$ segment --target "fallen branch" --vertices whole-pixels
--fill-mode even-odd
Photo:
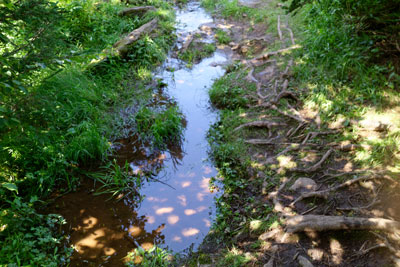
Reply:
[[[294,233],[304,231],[317,231],[340,230],[346,230],[350,229],[355,230],[381,230],[391,232],[396,232],[400,231],[400,222],[395,221],[382,218],[369,218],[355,217],[335,216],[313,215],[298,215],[289,218],[286,222],[287,226],[286,230],[290,233]]]
[[[136,7],[128,8],[123,10],[118,13],[119,16],[125,16],[140,13],[146,12],[151,10],[152,11],[156,10],[157,9],[153,6],[138,6],[140,7]]]
[[[98,60],[94,60],[89,64],[88,68],[93,67],[105,61],[110,57],[118,56],[122,57],[126,56],[127,52],[129,51],[129,47],[135,42],[141,38],[144,34],[152,32],[156,28],[158,24],[158,19],[154,19],[149,22],[134,30],[125,37],[114,44],[111,49],[103,51],[105,55]]]

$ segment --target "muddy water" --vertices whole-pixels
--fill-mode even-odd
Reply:
[[[208,146],[206,135],[209,128],[216,120],[216,113],[211,110],[207,91],[214,79],[223,75],[223,70],[218,63],[227,62],[227,57],[222,51],[218,51],[211,57],[203,60],[191,69],[185,68],[183,64],[170,56],[154,75],[168,84],[163,93],[173,99],[185,116],[186,124],[183,143],[164,152],[151,152],[145,144],[140,144],[134,136],[120,141],[119,149],[116,154],[119,162],[129,162],[132,171],[159,169],[154,178],[162,182],[147,182],[139,192],[146,197],[140,204],[125,200],[117,203],[107,200],[107,196],[93,196],[94,187],[90,184],[84,185],[80,190],[58,199],[54,206],[54,211],[61,214],[68,220],[67,233],[70,237],[70,243],[76,247],[72,260],[72,266],[116,266],[123,265],[122,258],[138,245],[147,248],[156,245],[178,252],[191,247],[196,248],[208,232],[212,222],[215,192],[209,189],[209,179],[217,174],[215,168],[206,161]],[[178,49],[186,37],[190,32],[197,31],[200,25],[212,22],[212,18],[195,2],[188,4],[187,10],[177,10],[177,19]]]

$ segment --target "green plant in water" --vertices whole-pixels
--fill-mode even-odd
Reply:
[[[143,140],[147,140],[152,142],[154,146],[161,149],[165,148],[168,142],[176,141],[180,141],[183,132],[182,115],[176,106],[172,106],[164,110],[159,111],[144,107],[136,114],[135,119],[137,126],[137,131]]]
[[[103,184],[97,191],[94,195],[107,194],[111,194],[111,198],[118,195],[118,199],[122,199],[121,196],[126,197],[132,194],[139,197],[139,189],[142,184],[142,177],[138,174],[133,175],[129,163],[126,162],[122,168],[114,159],[114,162],[109,162],[106,166],[102,167],[105,171],[105,173],[90,174],[91,177]]]
[[[166,250],[160,248],[154,245],[150,250],[146,250],[139,246],[132,252],[128,253],[127,257],[128,261],[126,265],[130,267],[136,266],[151,267],[167,267],[171,265],[172,259],[172,254]]]

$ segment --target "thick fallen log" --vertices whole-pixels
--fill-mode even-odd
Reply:
[[[158,23],[158,19],[154,19],[149,22],[136,29],[131,32],[125,37],[114,44],[111,49],[104,50],[104,55],[100,59],[94,60],[89,64],[88,68],[91,68],[101,63],[106,61],[108,58],[117,56],[122,57],[126,56],[130,46],[135,42],[140,39],[143,35],[151,32],[157,27]]]
[[[400,232],[400,222],[392,220],[381,218],[371,218],[355,217],[335,216],[313,215],[297,215],[299,216],[290,217],[286,222],[287,224],[286,231],[290,233],[294,233],[304,231],[317,231],[340,230],[381,230],[389,232]]]
[[[123,10],[118,13],[119,16],[125,16],[130,15],[147,12],[148,11],[153,11],[157,9],[153,6],[138,6],[140,7],[136,7],[128,8]]]
[[[113,45],[112,52],[113,56],[117,55],[120,56],[125,56],[129,48],[129,46],[141,38],[144,34],[152,32],[157,26],[158,24],[158,19],[154,19],[149,22],[136,29],[130,33],[125,37]]]

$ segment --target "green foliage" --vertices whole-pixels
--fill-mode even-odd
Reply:
[[[158,0],[146,1],[159,9],[142,17],[118,17],[117,12],[125,7],[116,1],[74,0],[5,0],[0,3],[0,156],[0,189],[1,221],[0,240],[1,244],[0,265],[10,263],[17,265],[48,266],[58,266],[67,262],[68,253],[60,245],[61,240],[56,233],[56,224],[63,222],[60,217],[40,215],[35,211],[34,202],[25,202],[33,196],[47,197],[57,185],[61,192],[73,189],[83,168],[104,162],[108,173],[98,178],[104,185],[104,191],[128,194],[130,186],[138,186],[141,177],[131,176],[121,167],[107,161],[107,155],[111,148],[108,140],[115,136],[116,125],[113,120],[118,120],[119,111],[127,102],[132,103],[132,97],[139,96],[139,103],[147,103],[152,92],[139,93],[135,90],[145,91],[144,81],[138,81],[136,88],[132,88],[132,76],[146,76],[150,69],[162,61],[173,40],[173,12],[168,2]],[[134,44],[129,59],[113,58],[99,68],[87,72],[86,65],[123,35],[156,17],[160,20],[156,36],[147,36]],[[172,109],[161,112],[150,129],[156,142],[165,141],[173,135],[177,138],[182,132],[181,119],[176,109]]]
[[[238,0],[202,0],[201,3],[203,7],[217,15],[221,15],[225,18],[229,18],[242,19],[245,17],[250,20],[255,22],[259,22],[263,21],[266,17],[266,13],[262,10],[256,9],[258,8],[253,8],[238,4]]]
[[[137,131],[141,136],[143,140],[151,141],[155,147],[161,148],[165,148],[168,142],[179,141],[181,137],[183,131],[182,120],[183,118],[177,107],[173,106],[163,110],[157,110],[146,107],[141,108],[136,115],[135,119],[137,127]]]
[[[180,54],[179,53],[179,58],[182,60],[186,61],[188,67],[192,67],[194,63],[196,63],[202,60],[202,59],[210,56],[215,52],[216,48],[214,44],[205,43],[197,42],[192,42],[192,43],[186,51]]]
[[[229,251],[227,251],[225,252],[223,257],[218,261],[217,266],[221,267],[226,266],[231,266],[236,267],[245,266],[248,261],[249,263],[250,259],[248,258],[237,250],[238,249],[234,248]]]
[[[218,29],[215,36],[216,36],[216,38],[218,42],[218,43],[223,44],[228,44],[231,40],[231,39],[227,32],[224,31],[220,29]]]
[[[141,186],[142,182],[140,175],[132,175],[129,164],[126,162],[124,167],[120,167],[114,159],[114,162],[109,162],[107,165],[103,166],[104,172],[92,174],[90,174],[91,177],[103,184],[94,195],[105,194],[111,194],[111,198],[117,196],[121,194],[126,197],[133,193],[135,196],[139,196],[138,190]]]
[[[243,79],[245,74],[240,72],[232,72],[216,80],[213,85],[209,92],[210,99],[213,105],[219,108],[235,109],[241,107],[245,107],[249,103],[247,98],[245,97],[246,93],[249,93],[255,90],[254,84],[250,84]]]
[[[64,237],[59,234],[55,234],[61,225],[65,223],[64,219],[61,216],[53,214],[45,215],[38,214],[33,207],[38,200],[33,196],[29,202],[25,202],[20,198],[16,197],[13,201],[9,201],[9,207],[1,211],[0,218],[0,241],[2,245],[0,249],[0,265],[15,266],[59,266],[68,263],[73,248],[63,248]]]
[[[149,250],[147,251],[140,247],[136,248],[133,252],[128,253],[127,257],[129,261],[126,265],[131,267],[135,266],[152,267],[167,267],[171,265],[172,258],[171,254],[167,251],[156,246],[154,246]],[[140,263],[135,264],[136,261]]]

